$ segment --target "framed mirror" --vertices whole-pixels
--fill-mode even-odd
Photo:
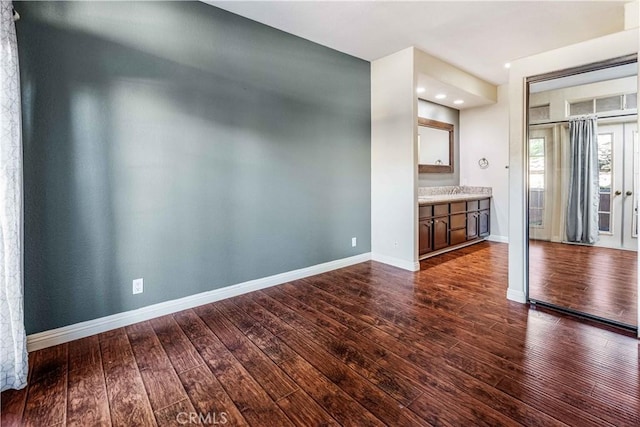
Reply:
[[[451,124],[424,118],[418,118],[418,145],[419,173],[453,173],[454,126]]]

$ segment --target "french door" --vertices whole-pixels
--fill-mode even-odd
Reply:
[[[599,210],[599,240],[596,245],[604,247],[633,250],[637,250],[638,246],[637,241],[638,215],[637,208],[637,184],[639,176],[638,151],[638,131],[636,122],[612,124],[598,124],[598,150],[600,191]]]

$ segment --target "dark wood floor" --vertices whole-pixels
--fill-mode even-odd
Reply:
[[[573,245],[531,239],[529,247],[531,269],[530,274],[530,298],[539,300],[636,327],[638,322],[637,307],[637,252],[597,247]]]
[[[2,425],[183,425],[191,412],[219,425],[285,426],[289,425],[412,426],[426,425],[469,426],[525,425],[530,426],[636,426],[640,424],[640,383],[638,341],[628,335],[506,301],[507,245],[486,242],[423,261],[421,272],[412,273],[369,262],[205,306],[32,353],[29,388],[2,393]]]

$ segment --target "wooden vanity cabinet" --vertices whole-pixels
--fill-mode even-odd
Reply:
[[[450,203],[450,245],[456,245],[464,242],[467,240],[466,225],[467,220],[466,211],[466,202],[460,202]]]
[[[472,200],[470,201],[457,201],[449,203],[442,203],[431,205],[419,205],[419,257],[424,257],[432,252],[436,253],[443,252],[450,248],[469,244],[482,240],[490,234],[490,198]]]
[[[433,251],[433,231],[432,233],[433,222],[432,218],[433,214],[433,206],[429,205],[427,206],[419,206],[419,254],[423,255]]]
[[[441,216],[433,219],[433,250],[438,250],[449,246],[449,220],[448,216]]]
[[[479,237],[484,237],[489,236],[490,232],[490,199],[484,199],[479,201],[479,210],[478,233]]]

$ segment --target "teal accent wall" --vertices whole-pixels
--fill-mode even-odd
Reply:
[[[370,63],[199,2],[14,2],[22,18],[17,24],[23,101],[25,217],[25,321],[28,334],[43,331],[370,251]],[[145,293],[132,296],[132,279],[144,277]],[[357,237],[358,247],[351,248],[351,237]]]

